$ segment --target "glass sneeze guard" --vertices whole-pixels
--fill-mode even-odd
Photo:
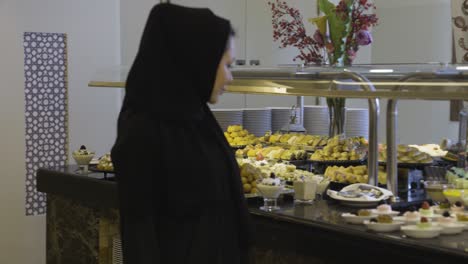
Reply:
[[[435,63],[425,64],[379,64],[357,65],[349,67],[338,68],[313,66],[305,67],[295,65],[270,68],[235,66],[232,71],[235,79],[228,87],[228,92],[235,93],[304,96],[363,98],[415,99],[442,100],[460,99],[468,101],[468,65]],[[125,87],[125,80],[128,73],[128,67],[116,67],[116,68],[99,71],[87,85],[91,87],[112,87],[121,88]],[[366,77],[375,86],[375,91],[362,91],[359,86],[366,84],[350,80],[347,75],[349,71]]]

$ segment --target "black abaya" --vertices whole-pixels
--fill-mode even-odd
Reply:
[[[226,48],[231,29],[229,22],[216,16],[207,9],[186,8],[170,4],[159,4],[152,9],[145,28],[138,53],[127,79],[126,95],[118,123],[118,136],[111,153],[117,177],[119,195],[124,259],[126,264],[155,263],[248,263],[248,249],[251,244],[251,231],[237,163],[221,130],[207,104],[214,83],[217,67]]]

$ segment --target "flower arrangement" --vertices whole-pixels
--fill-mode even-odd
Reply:
[[[369,0],[340,0],[336,6],[328,0],[318,0],[318,6],[324,15],[319,17],[309,19],[308,21],[314,24],[317,28],[312,36],[307,35],[301,14],[298,10],[289,6],[285,1],[277,0],[274,2],[268,2],[272,12],[273,34],[274,41],[280,41],[282,48],[289,46],[297,47],[300,53],[293,60],[301,60],[306,64],[312,64],[348,65],[352,63],[355,58],[360,46],[368,45],[372,43],[372,37],[369,31],[370,28],[377,25],[379,19],[371,12],[377,7]]]
[[[356,56],[360,46],[365,46],[372,43],[372,37],[369,31],[370,28],[377,25],[378,19],[376,15],[371,12],[377,7],[369,0],[340,0],[336,6],[328,0],[318,0],[318,8],[325,15],[307,20],[316,26],[316,30],[312,36],[307,34],[303,20],[299,10],[289,6],[285,1],[275,0],[275,2],[268,2],[272,12],[273,36],[274,41],[280,41],[280,48],[284,48],[288,46],[296,47],[299,51],[299,55],[293,58],[294,62],[298,59],[302,61],[306,64],[316,64],[318,65],[327,64],[335,66],[347,65],[351,65]],[[330,119],[330,136],[344,134],[345,111],[345,98],[327,98],[327,104],[329,109]]]

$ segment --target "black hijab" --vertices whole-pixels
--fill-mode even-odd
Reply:
[[[111,153],[116,173],[118,185],[124,253],[125,260],[129,263],[154,263],[159,256],[158,249],[164,247],[170,248],[170,242],[181,238],[168,234],[163,245],[159,245],[157,235],[165,237],[164,230],[151,230],[170,223],[162,218],[168,215],[179,216],[184,219],[201,211],[212,212],[205,208],[209,200],[212,204],[218,200],[223,205],[227,198],[232,202],[233,223],[230,228],[238,235],[240,254],[245,253],[247,248],[252,241],[252,233],[250,221],[242,189],[238,165],[228,143],[207,104],[213,88],[219,63],[226,49],[231,30],[229,21],[216,16],[208,9],[187,8],[171,4],[158,4],[151,11],[145,27],[138,52],[127,79],[125,100],[119,117],[117,138]],[[203,181],[196,176],[201,173],[204,175]],[[205,248],[211,248],[213,244],[207,244]],[[225,185],[224,193],[220,187]]]
[[[185,119],[197,116],[210,97],[215,79],[218,65],[226,48],[231,30],[231,25],[228,21],[213,14],[209,9],[187,8],[171,4],[158,4],[152,9],[146,24],[136,58],[127,79],[125,105],[133,109],[156,114],[161,118],[174,119]]]

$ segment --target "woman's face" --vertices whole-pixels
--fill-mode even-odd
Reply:
[[[219,63],[215,80],[214,85],[209,101],[210,104],[216,104],[218,101],[220,95],[224,93],[227,84],[233,80],[233,78],[230,69],[231,65],[234,61],[234,42],[232,37],[229,38],[228,49],[224,53]]]

